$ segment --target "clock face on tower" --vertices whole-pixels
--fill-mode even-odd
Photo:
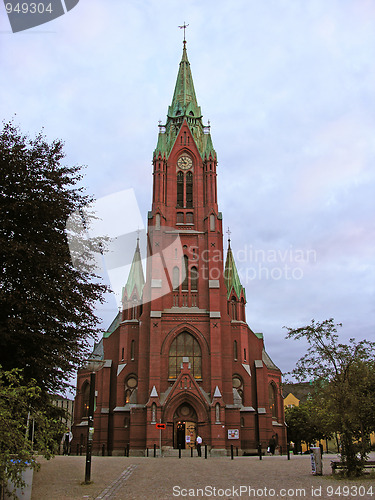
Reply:
[[[181,169],[186,170],[191,168],[193,163],[191,158],[188,156],[181,156],[177,161],[177,166]]]

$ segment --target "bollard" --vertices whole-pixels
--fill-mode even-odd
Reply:
[[[236,455],[238,458],[238,447],[236,447]]]
[[[258,446],[258,450],[259,460],[262,460],[262,448],[260,443]]]
[[[280,444],[279,451],[281,457],[283,453],[283,451],[282,447]]]
[[[77,446],[76,451],[77,457],[79,454],[79,445],[77,442]]]
[[[322,459],[319,447],[311,447],[310,450],[311,454],[311,458],[312,474],[317,475],[322,475],[323,469]]]
[[[156,444],[154,444],[154,459],[156,456]]]
[[[207,445],[205,445],[205,459],[207,459]]]
[[[127,457],[129,457],[130,449],[130,443],[128,443],[127,446]]]
[[[149,457],[149,451],[147,447],[146,452],[146,456]]]
[[[82,456],[83,449],[83,445],[80,445],[80,456]]]
[[[290,446],[288,442],[287,445],[287,459],[290,460]]]
[[[179,444],[179,458],[181,458],[181,444]]]
[[[233,445],[231,445],[231,460],[233,460]]]
[[[191,447],[191,457],[193,457],[193,447]]]
[[[102,456],[105,456],[105,444],[102,444]]]

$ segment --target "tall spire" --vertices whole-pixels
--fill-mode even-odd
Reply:
[[[184,39],[183,46],[183,52],[180,64],[173,97],[171,105],[168,110],[168,117],[172,118],[184,116],[193,116],[196,118],[201,118],[201,109],[198,105],[194,87],[192,75],[186,49],[186,42]]]
[[[210,126],[203,126],[201,109],[198,104],[195,92],[193,80],[187,53],[185,36],[184,36],[182,57],[180,63],[171,105],[168,108],[167,120],[165,125],[159,124],[159,134],[157,146],[154,152],[154,158],[159,156],[167,158],[174,144],[179,131],[185,120],[190,129],[197,147],[203,159],[211,157],[215,160],[216,156],[210,133]],[[187,25],[180,26],[185,29]]]

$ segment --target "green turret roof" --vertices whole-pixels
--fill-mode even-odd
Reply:
[[[245,298],[245,290],[242,286],[237,270],[236,266],[230,245],[230,239],[228,249],[226,261],[224,273],[224,280],[227,290],[228,299],[233,289],[239,299],[242,291]]]
[[[159,125],[159,134],[157,146],[154,152],[154,157],[160,156],[167,158],[174,144],[179,131],[185,120],[189,127],[194,139],[200,154],[203,159],[211,154],[213,159],[217,156],[213,146],[209,126],[203,126],[201,109],[197,102],[190,65],[187,55],[186,42],[184,41],[182,58],[180,63],[174,92],[171,104],[168,109],[167,121],[165,125]]]
[[[142,296],[143,288],[145,283],[142,264],[140,251],[139,244],[139,239],[137,239],[137,244],[128,278],[127,282],[124,289],[124,293],[126,294],[129,299],[133,294],[135,289],[139,300]]]

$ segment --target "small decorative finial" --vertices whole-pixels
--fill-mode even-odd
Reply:
[[[184,21],[184,24],[181,26],[179,26],[180,29],[184,29],[184,38],[183,43],[186,44],[186,39],[185,35],[186,33],[186,29],[189,25],[190,24],[186,24]]]
[[[230,238],[231,232],[229,228],[229,226],[227,231],[228,237],[228,243],[230,247],[230,243],[231,239]]]

